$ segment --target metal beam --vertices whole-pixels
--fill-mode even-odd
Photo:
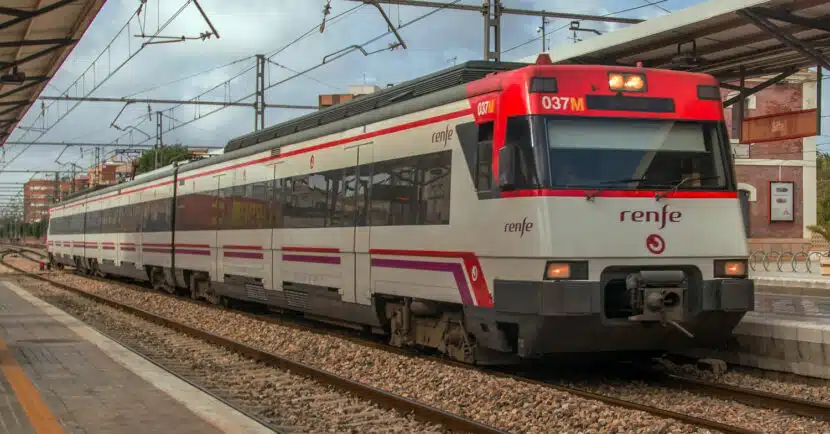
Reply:
[[[791,35],[784,32],[776,26],[763,17],[749,9],[743,9],[736,12],[739,15],[743,17],[759,28],[763,30],[780,41],[784,44],[789,46],[794,50],[800,52],[807,57],[813,60],[822,67],[830,69],[830,62],[822,54],[800,40]]]
[[[78,42],[77,40],[65,39],[31,39],[33,40],[28,40],[8,41],[0,42],[0,48],[18,47],[25,46],[50,45],[55,44],[67,45]]]
[[[50,5],[43,7],[27,13],[21,14],[23,11],[18,9],[6,8],[5,11],[7,15],[17,16],[17,18],[0,23],[0,30],[2,30],[17,24],[21,23],[38,16],[47,13],[65,6],[78,0],[60,0]]]
[[[0,7],[0,15],[5,15],[19,17],[31,17],[32,13],[31,11],[26,11],[19,9],[7,7]]]
[[[697,47],[694,54],[700,58],[705,58],[706,56],[718,54],[719,52],[739,48],[744,48],[766,36],[766,32],[760,31],[736,38],[732,38],[726,41],[710,44],[703,47]],[[658,58],[649,61],[649,67],[662,68],[670,67],[676,54],[672,54]],[[787,25],[779,28],[783,31],[793,34],[809,29],[799,25]],[[820,18],[830,20],[830,14]],[[806,40],[811,40],[811,37]]]
[[[741,100],[777,83],[798,72],[798,68],[792,68],[783,72],[782,72],[776,76],[751,88],[746,88],[742,91],[738,95],[723,102],[723,107],[726,108]]]
[[[741,91],[745,89],[738,85],[729,84],[729,83],[722,82],[718,84],[720,85],[720,87],[732,90],[733,90]]]
[[[760,50],[756,50],[740,55],[733,55],[726,58],[704,63],[699,66],[689,69],[690,72],[699,72],[717,75],[719,71],[734,69],[742,65],[747,66],[784,55],[794,55],[803,58],[802,53],[792,53],[792,49],[785,45],[777,45]],[[815,47],[823,49],[830,46],[830,36],[821,35],[804,41],[811,44]]]
[[[11,62],[0,62],[0,67],[5,68],[10,68],[21,65],[27,62],[31,61],[49,54],[75,42],[74,40],[69,43],[56,44],[48,48],[39,51],[29,55],[23,58],[15,60]]]
[[[33,80],[28,83],[14,88],[1,94],[0,95],[0,99],[7,97],[39,84],[47,79],[45,76],[37,80]]]
[[[13,101],[0,101],[0,106],[17,106],[27,104],[31,102],[27,100],[15,100]]]
[[[187,100],[159,99],[114,98],[112,97],[80,97],[58,96],[41,96],[37,99],[45,100],[64,101],[104,102],[114,102],[127,104],[138,103],[161,104],[200,105],[226,106],[245,107],[254,107],[255,103],[213,101]],[[265,104],[264,107],[269,108],[291,109],[318,110],[318,106],[278,104]]]
[[[16,111],[19,110],[19,107],[24,104],[20,104],[16,106],[13,106],[4,110],[0,111],[0,117]]]
[[[501,14],[507,14],[577,20],[607,22],[629,24],[635,24],[645,21],[640,19],[622,18],[603,16],[555,12],[508,8],[500,8]],[[485,9],[480,6],[461,4],[453,4],[431,1],[409,0],[348,0],[351,1],[360,1],[367,4],[378,3],[391,5],[414,6],[470,11],[483,12]]]
[[[105,143],[83,142],[43,142],[21,141],[6,141],[5,145],[48,146],[77,146],[115,148],[152,148],[155,146],[151,144],[133,144]],[[197,146],[185,146],[189,149],[223,149],[225,146],[205,145],[201,145]]]
[[[759,16],[801,26],[830,32],[830,23],[824,19],[820,19],[798,16],[786,11],[767,8],[755,7],[749,8],[749,10]]]
[[[68,170],[57,170],[53,169],[41,170],[10,170],[0,169],[0,173],[36,173],[34,174],[41,173],[56,173],[54,172],[63,173],[72,173]]]

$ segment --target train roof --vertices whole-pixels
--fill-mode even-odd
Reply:
[[[462,64],[367,95],[346,103],[340,104],[231,140],[226,147],[224,154],[205,159],[160,168],[130,181],[94,191],[87,190],[55,205],[52,209],[60,209],[91,198],[133,190],[148,183],[172,176],[177,172],[182,173],[268,151],[272,153],[278,152],[281,146],[295,144],[358,127],[461,100],[469,96],[469,83],[482,79],[492,73],[510,71],[526,67],[534,68],[530,63],[470,61]],[[572,67],[585,68],[585,65],[560,65],[565,68]],[[482,82],[485,89],[491,87]]]
[[[263,130],[232,139],[225,147],[225,152],[229,152],[259,143],[314,128],[385,107],[480,79],[491,73],[512,70],[527,66],[527,63],[504,62],[469,61],[462,64],[393,86],[368,95],[362,95],[349,102],[335,105],[267,128]]]
[[[60,209],[84,200],[132,189],[150,182],[171,176],[177,171],[181,173],[264,151],[278,149],[282,145],[296,143],[350,129],[359,123],[367,124],[395,117],[458,100],[466,95],[464,84],[480,79],[494,72],[508,71],[529,66],[525,63],[470,61],[383,90],[370,95],[362,96],[352,101],[334,106],[231,140],[226,147],[224,153],[211,158],[160,168],[130,181],[93,191],[87,190],[57,204],[52,208]]]

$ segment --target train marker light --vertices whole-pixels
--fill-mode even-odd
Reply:
[[[613,73],[609,73],[609,88],[613,91],[642,92],[646,90],[646,85],[645,76],[642,74],[618,73],[611,72]]]
[[[549,280],[564,279],[570,279],[570,264],[552,263],[548,263],[546,267],[545,278]]]
[[[717,260],[714,264],[714,271],[715,277],[726,278],[743,278],[747,276],[747,262],[744,260]]]

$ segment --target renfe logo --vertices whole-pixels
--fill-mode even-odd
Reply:
[[[682,218],[682,213],[679,211],[672,211],[670,212],[667,210],[668,204],[663,206],[661,211],[624,210],[620,212],[620,222],[624,222],[627,220],[638,223],[649,223],[653,222],[657,224],[660,230],[666,227],[667,222],[679,222]]]
[[[520,233],[520,238],[523,237],[524,233],[532,231],[534,224],[533,222],[529,222],[526,217],[520,222],[511,222],[505,223],[504,230],[505,233]]]
[[[453,129],[451,129],[448,124],[444,130],[435,132],[432,135],[432,143],[442,143],[446,146],[447,142],[452,140],[454,133]]]

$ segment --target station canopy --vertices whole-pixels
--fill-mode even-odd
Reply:
[[[804,68],[820,65],[830,70],[830,0],[711,0],[704,3],[573,44],[556,47],[548,53],[554,63],[594,64],[635,66],[639,62],[648,67],[707,73],[716,77],[724,88],[740,89],[743,97],[782,80]],[[750,91],[734,84],[737,80],[765,76],[764,86],[757,86]],[[534,56],[520,60],[529,63],[536,60]]]
[[[19,122],[39,96],[48,82],[61,66],[100,10],[106,0],[3,0],[0,6],[0,147],[4,144]]]

